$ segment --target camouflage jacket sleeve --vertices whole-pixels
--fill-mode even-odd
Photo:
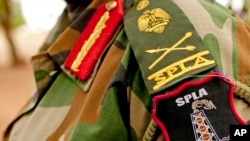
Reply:
[[[85,36],[81,34],[85,26],[89,26],[88,22],[92,19],[91,15],[96,13],[96,8],[92,7],[93,3],[68,27],[64,30],[42,56],[45,67],[39,65],[35,72],[40,95],[34,108],[14,122],[6,134],[6,139],[10,135],[9,141],[20,140],[30,141],[37,140],[104,141],[149,141],[172,140],[186,137],[181,131],[190,127],[187,140],[200,139],[194,134],[190,115],[191,111],[202,113],[202,122],[206,113],[212,124],[213,119],[222,120],[226,125],[228,120],[236,123],[234,118],[226,120],[223,115],[233,117],[227,98],[231,97],[231,103],[234,99],[238,113],[241,117],[239,122],[245,124],[250,120],[249,113],[249,106],[245,101],[249,102],[249,81],[250,69],[248,56],[249,26],[240,19],[232,15],[229,10],[216,3],[209,3],[203,0],[191,0],[187,1],[171,0],[140,0],[134,2],[131,8],[132,1],[123,1],[125,16],[114,32],[106,47],[93,67],[92,74],[86,81],[80,81],[76,73],[65,66],[65,60],[74,61],[77,55],[70,53],[78,52],[84,46],[82,40]],[[164,124],[160,124],[153,119],[154,107],[154,99],[160,96],[164,96],[169,93],[178,100],[171,100],[163,104],[166,108],[160,106],[163,111],[158,114],[169,117],[175,122],[168,121],[168,117],[164,120]],[[208,97],[215,89],[222,93],[229,93],[231,95],[215,97]],[[218,116],[196,108],[203,104],[208,109],[222,115]],[[217,137],[204,133],[203,138],[220,138],[221,127]],[[103,22],[97,23],[106,20],[101,19],[90,25],[93,30],[95,25],[103,25]],[[170,134],[166,136],[165,124],[171,127]],[[190,89],[198,89],[198,92],[181,93]],[[99,38],[95,34],[87,33],[91,35],[95,41]],[[197,85],[201,78],[204,89]],[[201,118],[194,114],[196,124]],[[222,102],[227,109],[220,111]],[[200,124],[199,133],[205,127]],[[223,80],[217,79],[217,76],[223,77]],[[224,140],[229,139],[223,133]],[[211,84],[213,89],[205,90],[205,88],[210,88]],[[182,116],[188,111],[187,117]],[[210,101],[220,101],[214,104]],[[177,108],[171,105],[177,103]],[[170,116],[174,114],[181,116]],[[78,62],[80,65],[85,62]],[[189,107],[185,109],[183,105]],[[174,113],[179,110],[182,112]],[[179,100],[177,96],[181,96]]]

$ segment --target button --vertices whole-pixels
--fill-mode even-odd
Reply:
[[[107,3],[106,4],[106,9],[109,11],[113,9],[117,6],[117,2],[115,1],[111,1]]]

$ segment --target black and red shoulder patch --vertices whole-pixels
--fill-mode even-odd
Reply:
[[[218,141],[221,140],[225,141],[229,141],[230,139],[229,125],[234,124],[241,124],[246,125],[247,123],[238,115],[234,106],[233,100],[234,94],[234,84],[218,72],[215,72],[205,78],[201,79],[201,80],[183,83],[179,88],[172,92],[156,96],[153,99],[153,107],[152,116],[157,125],[161,128],[165,138],[165,140],[170,141],[170,140],[177,141],[187,140],[200,141],[209,141],[214,140]]]

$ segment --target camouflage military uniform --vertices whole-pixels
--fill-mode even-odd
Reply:
[[[209,98],[211,109],[218,112],[212,116],[208,116],[210,121],[217,120],[226,124],[239,123],[247,124],[250,119],[248,105],[244,100],[249,102],[249,73],[250,69],[248,55],[249,50],[247,44],[250,37],[248,32],[250,28],[240,19],[232,16],[231,12],[216,3],[211,3],[201,0],[180,1],[176,0],[171,1],[155,0],[142,0],[134,2],[132,8],[130,1],[123,1],[124,18],[112,35],[104,50],[91,68],[91,73],[85,81],[79,80],[85,72],[79,74],[69,67],[66,60],[74,63],[77,57],[76,53],[82,52],[74,48],[78,46],[84,46],[84,42],[78,39],[83,39],[85,35],[90,33],[81,32],[87,24],[82,23],[79,31],[77,19],[85,19],[79,21],[91,21],[96,13],[92,2],[65,31],[55,40],[46,53],[37,56],[43,57],[38,62],[42,63],[34,70],[38,86],[39,96],[36,100],[36,105],[26,113],[21,115],[19,119],[10,126],[5,135],[10,140],[42,140],[101,141],[109,141],[118,140],[122,141],[135,140],[176,140],[182,137],[188,140],[201,139],[200,134],[197,136],[193,135],[193,129],[183,125],[190,120],[183,116],[178,117],[172,123],[183,123],[179,126],[171,124],[168,118],[164,119],[164,125],[154,119],[152,115],[161,108],[157,108],[154,98],[167,95],[181,96],[188,86],[192,90],[201,85],[207,88],[214,88],[213,92],[199,88],[199,92],[186,95],[176,103],[180,105],[184,104],[190,107],[192,102],[200,102],[201,98],[206,98],[212,92],[214,96]],[[235,94],[234,102],[240,117],[234,118],[230,108],[233,98]],[[172,114],[175,113],[176,106],[168,107],[167,103],[176,102],[170,98],[170,102],[164,103],[168,109],[162,108]],[[177,131],[181,125],[188,131],[186,135]],[[230,94],[231,103],[228,102],[228,95],[219,96],[217,92],[221,89],[221,93]],[[165,127],[174,127],[175,131],[170,130],[168,135]],[[216,138],[208,133],[201,137]],[[217,138],[222,138],[221,131],[213,132],[218,134]],[[213,87],[216,82],[220,82],[219,88]],[[220,101],[224,101],[225,105],[219,105]],[[229,116],[233,118],[229,120],[223,116]],[[213,125],[216,131],[217,126]]]

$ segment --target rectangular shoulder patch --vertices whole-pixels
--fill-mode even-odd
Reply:
[[[87,80],[90,76],[98,60],[104,52],[109,45],[108,43],[113,36],[115,31],[121,22],[123,15],[123,8],[121,0],[117,0],[115,1],[111,1],[107,3],[100,6],[95,12],[83,31],[80,36],[76,43],[70,52],[68,56],[65,61],[64,66],[67,69],[80,80],[83,81]]]
[[[143,78],[150,94],[154,94],[163,90],[195,74],[212,69],[216,64],[216,63],[207,47],[205,45],[192,24],[179,7],[173,1],[155,0],[141,0],[125,15],[125,28],[128,38],[136,57],[137,61],[142,72]]]

